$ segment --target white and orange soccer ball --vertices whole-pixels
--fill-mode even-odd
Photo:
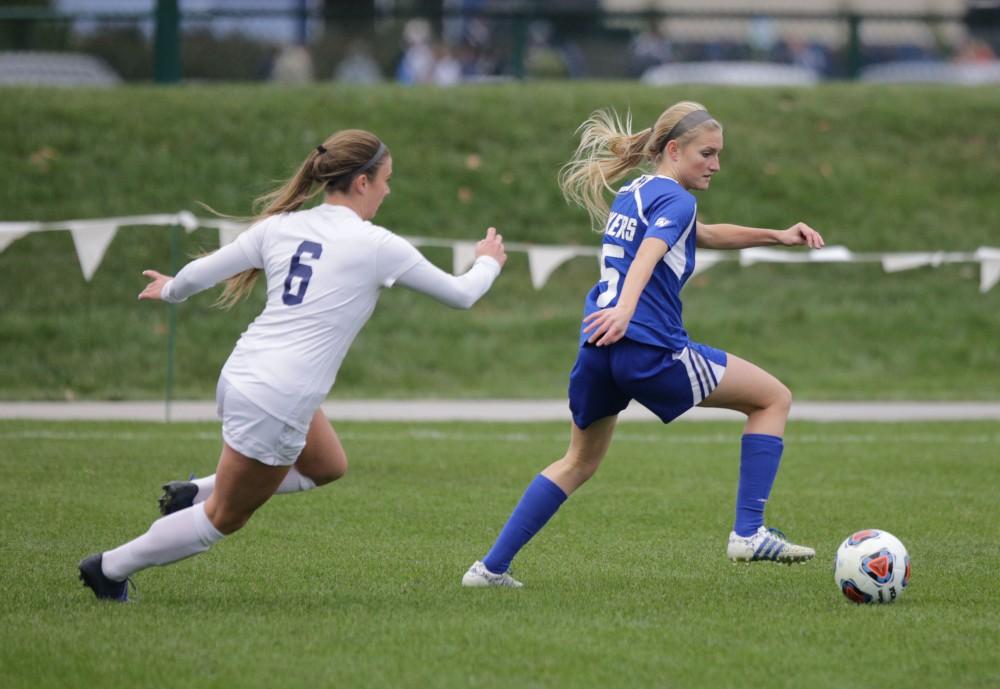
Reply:
[[[857,604],[894,602],[908,586],[911,572],[908,552],[900,540],[886,531],[874,529],[865,529],[857,532],[848,537],[837,550],[834,575],[837,586],[848,599]]]

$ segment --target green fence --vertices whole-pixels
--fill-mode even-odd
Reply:
[[[479,3],[479,9],[446,9],[443,2],[395,3],[391,11],[376,11],[374,2],[347,3],[300,0],[207,10],[186,10],[178,0],[161,0],[143,11],[67,13],[44,6],[0,7],[0,51],[79,52],[99,57],[123,80],[170,82],[193,80],[373,81],[384,80],[443,83],[532,78],[639,78],[664,65],[751,63],[788,66],[813,75],[815,81],[860,78],[867,67],[884,63],[922,64],[930,75],[942,64],[994,63],[1000,11],[947,14],[772,12],[690,10],[625,12],[573,9],[572,3]]]

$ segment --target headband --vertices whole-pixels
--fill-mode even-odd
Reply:
[[[379,147],[371,159],[359,168],[355,173],[356,174],[366,171],[376,164],[386,151],[384,143],[380,142]],[[329,150],[321,144],[316,146],[316,151],[321,155],[326,153]]]
[[[378,162],[384,154],[386,150],[384,143],[380,142],[378,149],[371,159],[358,169],[355,174],[359,174],[368,170]]]
[[[680,138],[684,134],[707,121],[714,119],[706,110],[695,110],[683,117],[669,132],[663,142],[664,147],[669,141]]]

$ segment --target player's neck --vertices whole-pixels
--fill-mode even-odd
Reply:
[[[360,217],[364,219],[364,209],[362,200],[351,195],[340,192],[332,192],[325,195],[324,202],[327,204],[347,207],[356,213]]]

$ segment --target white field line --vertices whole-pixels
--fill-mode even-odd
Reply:
[[[401,422],[468,421],[512,422],[569,421],[568,403],[564,400],[333,400],[323,404],[323,410],[333,421],[397,421]],[[791,409],[790,420],[830,422],[851,421],[899,422],[1000,420],[1000,402],[889,402],[796,402]],[[0,402],[0,419],[101,420],[167,421],[167,410],[163,402],[124,402]],[[211,421],[216,419],[215,403],[207,401],[175,401],[169,407],[169,421]],[[740,421],[744,418],[737,412],[719,409],[696,408],[683,415],[678,421]],[[658,422],[655,416],[638,404],[633,404],[620,415],[620,422]]]
[[[338,433],[342,440],[349,442],[424,440],[431,441],[481,443],[492,442],[522,443],[565,442],[569,434],[445,431],[430,429],[402,429],[382,432],[346,431]],[[219,431],[193,431],[186,433],[159,431],[85,431],[24,430],[20,431],[0,431],[0,440],[83,441],[117,441],[124,442],[186,439],[218,444],[220,437]],[[738,433],[695,434],[673,433],[666,429],[658,433],[635,433],[620,431],[615,434],[615,442],[624,443],[657,444],[664,446],[689,444],[696,445],[710,444],[733,445],[738,442]],[[1000,432],[993,434],[983,433],[960,436],[933,433],[897,434],[891,439],[891,443],[926,444],[1000,445]],[[829,445],[886,443],[886,436],[876,434],[813,434],[797,435],[793,432],[786,437],[788,444],[824,444]]]

